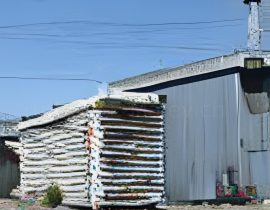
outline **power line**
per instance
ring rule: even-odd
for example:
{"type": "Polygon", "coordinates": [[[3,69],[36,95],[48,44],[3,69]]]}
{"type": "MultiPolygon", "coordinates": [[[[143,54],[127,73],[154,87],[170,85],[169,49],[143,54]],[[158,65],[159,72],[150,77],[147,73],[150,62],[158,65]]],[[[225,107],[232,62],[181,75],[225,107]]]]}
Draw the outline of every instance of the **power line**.
{"type": "Polygon", "coordinates": [[[10,79],[27,80],[38,80],[55,81],[80,81],[95,82],[101,84],[104,82],[93,79],[77,78],[61,78],[45,77],[26,77],[10,76],[0,76],[0,79],[10,79]]]}
{"type": "Polygon", "coordinates": [[[156,23],[136,24],[124,23],[104,22],[100,22],[84,20],[63,21],[43,22],[32,23],[22,24],[10,25],[0,26],[0,29],[15,28],[19,28],[35,26],[50,25],[54,25],[73,24],[87,24],[100,25],[113,26],[138,27],[155,26],[159,26],[178,25],[194,25],[207,24],[218,23],[231,22],[242,21],[245,19],[239,18],[235,19],[226,19],[209,21],[205,21],[187,22],[172,22],[156,23]]]}
{"type": "Polygon", "coordinates": [[[15,40],[39,41],[45,41],[55,43],[71,44],[75,44],[84,46],[88,46],[92,48],[99,49],[121,49],[150,48],[148,49],[155,48],[166,49],[185,50],[206,51],[224,51],[225,49],[205,47],[201,47],[197,46],[197,47],[177,46],[161,45],[141,44],[124,44],[113,42],[96,42],[80,41],[68,40],[64,41],[62,40],[58,40],[39,38],[30,38],[10,37],[0,37],[0,39],[15,40]]]}
{"type": "Polygon", "coordinates": [[[179,46],[159,45],[137,44],[129,44],[123,45],[116,43],[105,43],[107,42],[102,43],[98,43],[83,41],[68,41],[54,40],[38,39],[18,38],[14,38],[0,37],[0,39],[17,40],[37,41],[48,41],[54,43],[73,44],[77,45],[88,46],[95,49],[135,49],[142,48],[155,49],[159,48],[160,49],[184,50],[203,51],[224,51],[225,49],[218,48],[202,47],[195,47],[179,46]]]}
{"type": "Polygon", "coordinates": [[[118,25],[125,26],[159,26],[176,25],[196,25],[205,24],[220,23],[231,22],[242,21],[245,19],[239,18],[237,19],[225,19],[221,20],[205,21],[189,22],[173,22],[161,23],[157,23],[141,24],[120,24],[118,25]]]}
{"type": "Polygon", "coordinates": [[[161,29],[145,30],[138,30],[111,32],[99,32],[83,34],[75,35],[64,35],[58,34],[38,33],[1,33],[0,35],[11,36],[38,36],[42,37],[59,38],[68,38],[81,37],[96,36],[117,35],[136,34],[143,34],[161,32],[167,32],[170,30],[176,31],[179,30],[191,30],[210,29],[218,28],[235,27],[243,25],[241,24],[229,24],[225,25],[212,26],[198,27],[192,27],[172,28],[161,29]]]}

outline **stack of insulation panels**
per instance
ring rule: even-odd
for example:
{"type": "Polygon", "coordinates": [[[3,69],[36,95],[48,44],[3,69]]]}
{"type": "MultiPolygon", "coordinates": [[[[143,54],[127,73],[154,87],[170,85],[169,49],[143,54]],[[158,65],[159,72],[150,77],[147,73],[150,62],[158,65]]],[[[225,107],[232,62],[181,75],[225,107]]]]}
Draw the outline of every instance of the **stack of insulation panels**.
{"type": "Polygon", "coordinates": [[[63,202],[70,205],[78,203],[81,205],[89,205],[88,188],[88,166],[88,152],[85,148],[84,142],[87,129],[86,125],[87,123],[86,114],[83,112],[60,122],[40,128],[32,128],[27,131],[27,134],[22,134],[23,155],[21,163],[21,184],[20,188],[23,194],[39,193],[43,194],[51,183],[56,183],[60,185],[64,194],[64,198],[63,202]]]}
{"type": "Polygon", "coordinates": [[[91,201],[93,208],[97,208],[105,206],[137,206],[154,204],[162,201],[164,194],[164,137],[163,114],[163,106],[159,104],[124,103],[120,101],[108,99],[98,101],[101,105],[89,112],[89,126],[90,124],[89,138],[91,150],[90,157],[90,166],[91,188],[90,186],[91,201]]]}
{"type": "Polygon", "coordinates": [[[70,206],[78,206],[98,208],[104,206],[139,206],[158,203],[162,201],[164,194],[164,139],[163,116],[163,106],[159,104],[158,96],[154,94],[133,94],[129,93],[116,96],[93,97],[85,100],[75,101],[43,114],[39,117],[20,123],[18,128],[21,132],[20,145],[20,155],[21,184],[16,194],[41,197],[52,183],[58,183],[64,194],[63,203],[70,206]]]}

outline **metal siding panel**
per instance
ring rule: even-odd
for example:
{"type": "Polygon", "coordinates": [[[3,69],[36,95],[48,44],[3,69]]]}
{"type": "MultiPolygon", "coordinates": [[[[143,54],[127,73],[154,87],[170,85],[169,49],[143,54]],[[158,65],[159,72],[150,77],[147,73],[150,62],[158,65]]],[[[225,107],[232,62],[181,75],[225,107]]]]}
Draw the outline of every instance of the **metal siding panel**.
{"type": "Polygon", "coordinates": [[[216,197],[215,189],[216,179],[221,180],[222,172],[227,170],[227,166],[234,166],[236,170],[238,168],[237,143],[237,116],[235,79],[234,75],[230,75],[214,79],[178,86],[157,91],[156,93],[167,95],[166,119],[166,123],[165,127],[166,131],[166,165],[166,191],[169,201],[173,201],[203,199],[212,199],[216,197]]]}
{"type": "Polygon", "coordinates": [[[246,98],[245,94],[242,90],[240,96],[241,109],[240,111],[241,113],[241,129],[240,127],[241,133],[241,137],[244,141],[244,150],[248,151],[249,150],[259,150],[261,149],[262,131],[262,126],[263,114],[251,114],[249,108],[246,98]]]}
{"type": "MultiPolygon", "coordinates": [[[[259,114],[251,114],[246,98],[244,91],[240,87],[240,103],[241,111],[240,137],[243,141],[243,148],[241,149],[242,171],[243,176],[242,177],[242,182],[243,186],[256,184],[256,180],[252,178],[252,174],[257,173],[258,168],[255,168],[251,165],[255,163],[250,156],[248,151],[257,151],[256,156],[261,152],[258,151],[265,150],[269,150],[268,133],[268,128],[267,130],[268,123],[269,113],[259,114]]],[[[257,166],[255,167],[260,167],[266,160],[261,161],[257,161],[257,166]]],[[[269,169],[265,168],[261,175],[264,176],[263,174],[269,169]]],[[[262,169],[263,171],[263,166],[262,169]]]]}
{"type": "Polygon", "coordinates": [[[270,152],[268,151],[266,152],[255,152],[249,153],[250,157],[251,178],[251,183],[256,184],[258,196],[261,198],[270,198],[270,152]]]}
{"type": "Polygon", "coordinates": [[[18,163],[5,159],[4,158],[0,156],[0,198],[9,198],[11,193],[12,189],[16,188],[20,181],[19,174],[19,168],[18,163]]]}

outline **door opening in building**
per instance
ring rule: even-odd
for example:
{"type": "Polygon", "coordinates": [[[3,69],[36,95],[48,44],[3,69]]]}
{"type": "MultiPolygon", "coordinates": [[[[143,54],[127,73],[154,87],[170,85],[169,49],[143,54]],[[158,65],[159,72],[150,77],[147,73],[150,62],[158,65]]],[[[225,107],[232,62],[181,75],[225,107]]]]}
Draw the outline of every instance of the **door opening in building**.
{"type": "Polygon", "coordinates": [[[0,198],[9,198],[11,193],[12,189],[16,188],[20,183],[19,159],[19,156],[13,151],[7,147],[6,146],[3,140],[0,140],[0,198]]]}

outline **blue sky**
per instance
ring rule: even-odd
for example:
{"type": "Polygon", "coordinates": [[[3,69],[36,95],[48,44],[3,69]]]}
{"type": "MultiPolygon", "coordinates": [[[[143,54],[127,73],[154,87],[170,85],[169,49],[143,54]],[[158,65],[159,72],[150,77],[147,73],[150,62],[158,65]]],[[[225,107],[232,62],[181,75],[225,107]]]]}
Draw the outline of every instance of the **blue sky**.
{"type": "MultiPolygon", "coordinates": [[[[186,63],[233,52],[233,50],[246,47],[248,8],[239,0],[191,0],[187,1],[175,0],[57,0],[1,0],[0,5],[0,76],[81,78],[88,78],[108,82],[166,67],[181,65],[186,63]],[[144,24],[204,22],[229,19],[241,19],[236,21],[214,23],[175,25],[146,25],[144,24]],[[59,23],[14,27],[3,27],[16,25],[49,22],[57,22],[59,23]],[[200,48],[200,50],[190,49],[183,50],[183,47],[200,48]],[[60,22],[78,21],[74,23],[62,23],[60,22]]],[[[1,98],[0,111],[18,116],[39,113],[51,109],[52,104],[60,104],[97,94],[99,84],[88,82],[47,81],[5,80],[0,80],[1,98]]]]}

